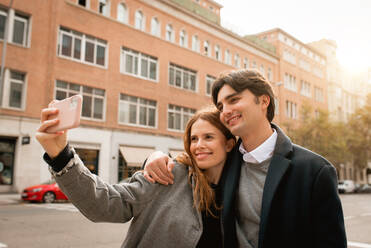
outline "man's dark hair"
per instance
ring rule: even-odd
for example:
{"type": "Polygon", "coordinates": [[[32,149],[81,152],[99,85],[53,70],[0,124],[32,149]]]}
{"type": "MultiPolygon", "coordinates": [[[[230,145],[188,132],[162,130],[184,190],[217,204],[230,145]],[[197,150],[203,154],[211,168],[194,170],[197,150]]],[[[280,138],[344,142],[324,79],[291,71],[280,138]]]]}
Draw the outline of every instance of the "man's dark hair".
{"type": "Polygon", "coordinates": [[[229,71],[220,75],[215,81],[212,87],[212,96],[214,104],[217,105],[217,97],[220,90],[224,85],[228,85],[232,88],[237,92],[241,92],[247,89],[256,97],[257,104],[259,102],[258,99],[259,96],[266,95],[270,98],[270,102],[267,109],[267,118],[270,123],[273,119],[275,110],[274,95],[273,90],[269,81],[264,78],[257,70],[247,69],[243,69],[241,70],[229,71]]]}

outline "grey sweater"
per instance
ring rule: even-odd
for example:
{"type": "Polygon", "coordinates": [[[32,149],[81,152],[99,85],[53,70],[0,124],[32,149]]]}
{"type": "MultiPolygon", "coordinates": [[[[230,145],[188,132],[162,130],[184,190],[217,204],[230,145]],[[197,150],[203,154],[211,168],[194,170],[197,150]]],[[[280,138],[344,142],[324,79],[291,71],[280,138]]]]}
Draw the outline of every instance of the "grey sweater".
{"type": "Polygon", "coordinates": [[[127,222],[132,219],[130,227],[122,247],[159,247],[164,248],[169,247],[196,247],[202,233],[202,220],[201,215],[193,206],[192,188],[188,182],[188,167],[177,163],[173,170],[175,184],[171,186],[165,186],[158,184],[151,184],[146,180],[141,172],[135,173],[129,183],[117,184],[110,185],[104,182],[97,176],[91,173],[83,164],[75,152],[74,157],[68,162],[67,167],[74,164],[68,172],[60,176],[55,177],[58,184],[69,199],[80,211],[84,215],[93,222],[127,222]]]}
{"type": "Polygon", "coordinates": [[[259,230],[262,199],[263,191],[266,177],[271,158],[270,158],[258,164],[255,164],[244,162],[241,167],[240,183],[239,184],[237,200],[237,211],[236,230],[239,247],[252,248],[258,247],[259,230]]]}

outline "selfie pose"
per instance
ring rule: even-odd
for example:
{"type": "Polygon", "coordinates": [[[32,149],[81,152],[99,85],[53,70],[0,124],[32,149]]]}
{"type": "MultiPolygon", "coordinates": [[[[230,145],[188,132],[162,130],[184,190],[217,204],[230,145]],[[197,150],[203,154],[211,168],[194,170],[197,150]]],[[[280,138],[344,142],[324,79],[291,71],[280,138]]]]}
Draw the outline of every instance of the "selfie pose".
{"type": "MultiPolygon", "coordinates": [[[[332,247],[342,248],[347,246],[342,207],[337,190],[337,178],[335,168],[323,157],[293,143],[278,126],[272,123],[275,111],[274,96],[270,83],[257,71],[248,69],[228,72],[219,76],[213,84],[212,93],[213,102],[220,112],[220,120],[233,134],[241,138],[228,156],[228,161],[222,175],[222,214],[221,214],[224,245],[232,247],[265,248],[275,247],[306,248],[332,247]]],[[[145,168],[148,180],[156,180],[160,182],[177,182],[166,176],[167,168],[165,161],[170,161],[165,154],[156,153],[151,155],[145,168]]]]}
{"type": "Polygon", "coordinates": [[[89,219],[95,222],[127,222],[132,220],[130,227],[122,247],[222,247],[222,235],[220,218],[221,206],[220,200],[221,189],[218,183],[229,151],[234,147],[236,139],[229,130],[223,126],[219,119],[219,113],[215,108],[202,110],[196,113],[188,122],[184,135],[184,147],[186,152],[177,157],[177,161],[172,171],[174,176],[175,184],[171,186],[165,186],[148,182],[144,177],[142,172],[135,173],[128,183],[116,184],[111,185],[104,182],[96,175],[92,174],[84,165],[74,150],[67,144],[67,131],[58,131],[52,134],[46,131],[59,123],[58,117],[53,119],[49,117],[58,115],[58,109],[52,108],[42,109],[41,122],[36,137],[45,150],[44,159],[50,166],[50,170],[62,190],[73,204],[89,219]]]}

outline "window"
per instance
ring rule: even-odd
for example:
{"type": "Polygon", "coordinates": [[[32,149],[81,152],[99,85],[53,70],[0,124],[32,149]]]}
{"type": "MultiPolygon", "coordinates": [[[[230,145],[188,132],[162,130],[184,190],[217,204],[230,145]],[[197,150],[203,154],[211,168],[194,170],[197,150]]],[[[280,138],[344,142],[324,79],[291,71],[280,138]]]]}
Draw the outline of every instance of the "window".
{"type": "Polygon", "coordinates": [[[260,72],[263,76],[264,78],[265,76],[265,70],[264,65],[261,65],[260,68],[260,72]]]}
{"type": "Polygon", "coordinates": [[[238,68],[240,68],[241,62],[241,61],[240,57],[238,53],[236,53],[234,59],[234,66],[238,68]]]}
{"type": "Polygon", "coordinates": [[[90,5],[90,0],[78,0],[78,4],[85,7],[89,7],[90,5]]]}
{"type": "Polygon", "coordinates": [[[11,138],[0,138],[0,160],[3,168],[2,169],[0,180],[0,186],[3,185],[13,185],[14,173],[14,168],[16,141],[18,140],[11,138]]]}
{"type": "Polygon", "coordinates": [[[275,110],[275,115],[279,115],[279,99],[275,97],[274,96],[275,110]]]}
{"type": "Polygon", "coordinates": [[[185,130],[186,125],[188,121],[193,115],[196,111],[193,109],[178,106],[170,104],[168,106],[168,129],[172,130],[183,131],[185,130]]]}
{"type": "Polygon", "coordinates": [[[121,55],[121,72],[127,74],[128,74],[142,78],[157,81],[157,67],[158,61],[155,57],[138,52],[127,48],[123,48],[121,55]]]}
{"type": "Polygon", "coordinates": [[[324,98],[323,89],[316,87],[314,87],[314,97],[316,101],[320,102],[324,102],[324,98]]]}
{"type": "MultiPolygon", "coordinates": [[[[7,27],[9,27],[8,34],[9,34],[8,41],[9,42],[20,45],[26,47],[28,44],[29,21],[29,17],[16,13],[15,14],[13,9],[9,9],[10,15],[10,21],[8,18],[8,21],[12,23],[7,27]]],[[[6,11],[0,10],[0,39],[4,39],[5,31],[5,23],[7,19],[8,14],[6,11]]]]}
{"type": "Polygon", "coordinates": [[[252,63],[252,67],[253,69],[257,69],[257,65],[256,61],[253,61],[252,63]]]}
{"type": "Polygon", "coordinates": [[[61,27],[59,31],[58,55],[62,57],[66,57],[76,61],[83,62],[90,64],[94,64],[100,66],[106,66],[106,51],[107,45],[106,41],[101,40],[94,37],[90,36],[71,30],[61,27]]]}
{"type": "Polygon", "coordinates": [[[118,4],[117,13],[117,17],[118,21],[122,22],[123,23],[128,23],[128,12],[125,4],[124,3],[120,3],[118,4]]]}
{"type": "Polygon", "coordinates": [[[283,59],[287,61],[288,62],[293,63],[291,64],[296,64],[296,58],[295,54],[287,50],[284,50],[283,53],[283,59]]]}
{"type": "Polygon", "coordinates": [[[110,16],[110,7],[109,0],[99,0],[99,13],[104,15],[106,16],[110,16]]]}
{"type": "Polygon", "coordinates": [[[175,37],[172,25],[171,24],[167,24],[166,29],[166,37],[165,37],[167,41],[173,42],[175,41],[175,37]]]}
{"type": "Polygon", "coordinates": [[[219,62],[221,59],[221,53],[219,45],[216,45],[215,48],[215,60],[216,58],[219,62]]]}
{"type": "Polygon", "coordinates": [[[243,64],[244,63],[243,67],[246,69],[249,68],[249,62],[248,57],[247,59],[245,56],[244,60],[243,64]]]}
{"type": "Polygon", "coordinates": [[[70,97],[77,94],[81,94],[83,98],[82,109],[82,117],[86,119],[97,120],[104,120],[105,90],[77,84],[73,83],[65,82],[57,79],[55,90],[55,99],[60,100],[70,97]]]}
{"type": "Polygon", "coordinates": [[[299,63],[300,68],[304,69],[306,71],[310,72],[311,70],[311,68],[310,63],[305,60],[301,59],[300,58],[299,63]]]}
{"type": "Polygon", "coordinates": [[[192,50],[198,52],[200,51],[200,47],[199,40],[197,35],[194,35],[192,38],[192,50]]]}
{"type": "Polygon", "coordinates": [[[160,37],[161,33],[160,23],[156,17],[153,17],[151,21],[151,34],[156,36],[160,37]]]}
{"type": "Polygon", "coordinates": [[[295,76],[293,76],[287,73],[285,73],[284,80],[284,84],[285,88],[292,91],[297,92],[297,89],[296,80],[295,76]]]}
{"type": "Polygon", "coordinates": [[[124,124],[129,124],[138,126],[149,127],[156,127],[156,101],[146,99],[128,95],[124,94],[120,94],[119,111],[119,123],[124,124]]]}
{"type": "Polygon", "coordinates": [[[212,85],[216,79],[215,77],[208,75],[206,77],[206,95],[211,96],[211,93],[212,85]]]}
{"type": "Polygon", "coordinates": [[[137,12],[136,10],[135,17],[135,28],[140,30],[144,31],[145,27],[144,15],[143,14],[139,9],[137,12]]]}
{"type": "Polygon", "coordinates": [[[289,118],[293,119],[297,119],[297,104],[287,100],[286,103],[286,116],[289,118]]]}
{"type": "Polygon", "coordinates": [[[211,55],[211,49],[208,41],[204,41],[204,55],[209,56],[211,55]]]}
{"type": "Polygon", "coordinates": [[[322,70],[320,70],[322,69],[318,67],[314,67],[313,70],[313,72],[317,77],[322,78],[324,77],[324,74],[322,70]]]}
{"type": "Polygon", "coordinates": [[[171,85],[180,88],[193,91],[196,91],[197,87],[196,86],[196,72],[194,71],[171,63],[169,66],[169,85],[171,85]]]}
{"type": "Polygon", "coordinates": [[[228,49],[225,50],[225,55],[224,62],[227,64],[232,65],[232,60],[231,55],[228,49]]]}
{"type": "Polygon", "coordinates": [[[5,69],[4,74],[4,79],[3,96],[2,100],[3,100],[2,106],[9,108],[20,109],[24,109],[25,105],[25,96],[26,92],[25,87],[26,89],[25,82],[26,77],[25,73],[14,71],[7,69],[5,69]]]}
{"type": "Polygon", "coordinates": [[[188,44],[187,34],[185,30],[181,30],[180,32],[180,36],[179,41],[180,46],[184,47],[188,47],[188,46],[187,42],[188,44]]]}
{"type": "Polygon", "coordinates": [[[268,68],[267,73],[267,77],[268,81],[272,81],[273,79],[272,71],[271,68],[268,68]]]}
{"type": "Polygon", "coordinates": [[[301,95],[309,97],[311,97],[311,87],[310,83],[303,80],[301,80],[301,92],[300,90],[301,95]]]}

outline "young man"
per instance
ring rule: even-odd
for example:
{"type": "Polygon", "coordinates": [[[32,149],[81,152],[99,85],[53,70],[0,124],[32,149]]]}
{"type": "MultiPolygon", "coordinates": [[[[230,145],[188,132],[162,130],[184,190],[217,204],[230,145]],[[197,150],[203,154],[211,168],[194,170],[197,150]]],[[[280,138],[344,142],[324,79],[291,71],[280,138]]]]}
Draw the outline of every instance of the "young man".
{"type": "MultiPolygon", "coordinates": [[[[272,89],[268,81],[256,71],[248,70],[238,70],[222,75],[214,82],[212,93],[213,101],[219,110],[222,123],[235,135],[241,138],[229,155],[221,180],[223,191],[222,226],[225,247],[252,247],[256,248],[277,247],[347,247],[342,208],[338,194],[336,172],[333,166],[324,158],[308,150],[292,143],[279,127],[271,123],[274,116],[274,97],[272,89]]],[[[146,167],[148,178],[164,182],[171,182],[168,171],[165,166],[166,158],[158,154],[149,158],[146,167]]]]}

